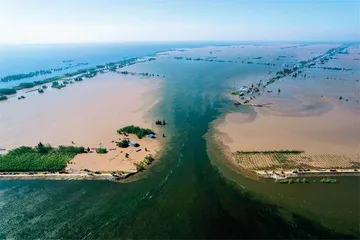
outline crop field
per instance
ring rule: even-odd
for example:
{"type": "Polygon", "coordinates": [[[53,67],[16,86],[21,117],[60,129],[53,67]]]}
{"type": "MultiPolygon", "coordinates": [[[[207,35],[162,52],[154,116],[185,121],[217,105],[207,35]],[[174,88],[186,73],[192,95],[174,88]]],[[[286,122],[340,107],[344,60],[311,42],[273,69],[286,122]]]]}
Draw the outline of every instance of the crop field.
{"type": "Polygon", "coordinates": [[[284,150],[286,151],[243,152],[239,152],[234,153],[235,158],[237,163],[242,167],[249,170],[256,170],[291,169],[300,169],[304,168],[317,169],[322,169],[337,168],[341,169],[354,168],[360,168],[360,154],[348,155],[341,155],[325,154],[317,155],[307,154],[303,152],[299,151],[291,150],[284,150]]]}

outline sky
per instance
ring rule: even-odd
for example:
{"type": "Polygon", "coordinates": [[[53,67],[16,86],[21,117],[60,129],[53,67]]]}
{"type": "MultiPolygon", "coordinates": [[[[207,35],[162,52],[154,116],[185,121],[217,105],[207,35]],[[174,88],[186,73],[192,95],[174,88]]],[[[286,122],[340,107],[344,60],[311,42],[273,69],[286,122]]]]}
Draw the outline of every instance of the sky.
{"type": "Polygon", "coordinates": [[[112,0],[0,0],[0,43],[81,43],[167,41],[355,41],[360,41],[360,0],[251,0],[245,1],[235,0],[112,0]]]}

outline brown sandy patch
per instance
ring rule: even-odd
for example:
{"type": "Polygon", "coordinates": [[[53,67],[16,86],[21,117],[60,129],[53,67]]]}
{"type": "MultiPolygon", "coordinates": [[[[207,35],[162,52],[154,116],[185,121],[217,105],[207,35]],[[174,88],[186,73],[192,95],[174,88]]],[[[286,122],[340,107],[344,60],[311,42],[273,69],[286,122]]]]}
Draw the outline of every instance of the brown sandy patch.
{"type": "Polygon", "coordinates": [[[260,150],[299,149],[311,154],[322,154],[326,153],[333,154],[349,154],[359,153],[359,116],[352,111],[335,106],[333,110],[319,116],[297,117],[273,116],[275,115],[262,114],[262,110],[256,110],[258,113],[254,121],[246,121],[250,116],[240,113],[230,113],[225,118],[217,127],[219,131],[227,135],[232,141],[226,141],[232,152],[240,150],[245,151],[260,150]]]}
{"type": "MultiPolygon", "coordinates": [[[[132,133],[129,137],[131,141],[135,141],[141,146],[137,147],[130,146],[127,148],[120,148],[116,146],[116,143],[110,142],[102,145],[110,151],[106,154],[99,154],[95,152],[95,151],[89,154],[80,154],[76,156],[73,160],[68,163],[67,169],[70,171],[77,171],[87,169],[91,171],[110,172],[115,171],[121,171],[125,172],[132,171],[136,171],[135,163],[142,161],[147,155],[151,155],[155,157],[159,151],[161,147],[161,143],[160,139],[151,139],[147,137],[141,138],[143,139],[139,139],[134,135],[132,133]],[[128,158],[125,157],[126,152],[128,154],[128,158]],[[146,147],[147,151],[144,151],[146,147]]],[[[114,141],[118,141],[122,140],[124,136],[119,135],[120,138],[114,139],[114,141]]]]}

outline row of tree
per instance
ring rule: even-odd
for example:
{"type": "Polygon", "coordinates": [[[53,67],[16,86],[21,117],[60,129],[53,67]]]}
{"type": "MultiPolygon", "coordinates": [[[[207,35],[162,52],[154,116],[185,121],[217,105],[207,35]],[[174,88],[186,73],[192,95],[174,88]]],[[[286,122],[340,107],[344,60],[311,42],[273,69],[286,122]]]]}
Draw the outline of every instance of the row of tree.
{"type": "Polygon", "coordinates": [[[155,123],[156,125],[165,126],[166,124],[165,120],[160,121],[162,120],[156,120],[155,123]]]}

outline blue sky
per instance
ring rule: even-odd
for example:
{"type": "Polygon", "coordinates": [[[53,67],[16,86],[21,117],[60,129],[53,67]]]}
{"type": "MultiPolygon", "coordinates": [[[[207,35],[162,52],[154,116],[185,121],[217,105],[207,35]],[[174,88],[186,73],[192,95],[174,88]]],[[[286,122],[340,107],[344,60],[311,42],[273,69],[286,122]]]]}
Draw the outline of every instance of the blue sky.
{"type": "Polygon", "coordinates": [[[322,0],[254,0],[245,1],[207,0],[118,0],[0,0],[0,43],[58,43],[81,42],[117,42],[140,41],[249,41],[253,40],[262,41],[335,41],[360,40],[360,1],[346,0],[342,1],[322,0]]]}

